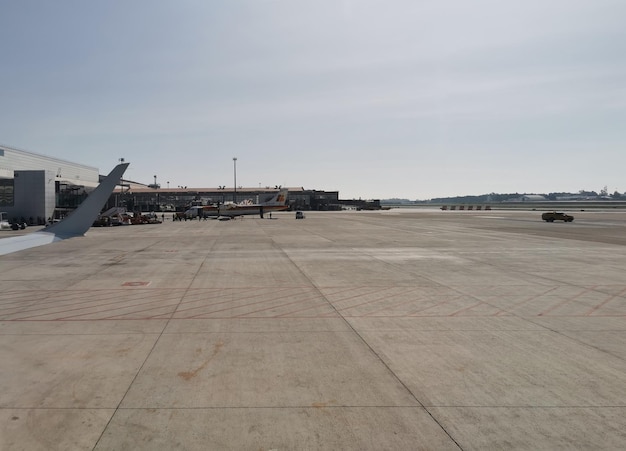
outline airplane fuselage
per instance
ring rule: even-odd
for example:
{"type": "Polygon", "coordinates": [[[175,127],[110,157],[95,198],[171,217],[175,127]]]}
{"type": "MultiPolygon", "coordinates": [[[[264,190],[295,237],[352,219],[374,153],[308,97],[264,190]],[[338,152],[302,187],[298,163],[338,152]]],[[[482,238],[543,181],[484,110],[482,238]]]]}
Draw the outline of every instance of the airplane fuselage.
{"type": "Polygon", "coordinates": [[[218,206],[214,205],[197,207],[193,207],[185,212],[188,217],[194,218],[198,216],[205,217],[229,216],[231,217],[249,215],[258,215],[262,216],[267,213],[286,210],[290,207],[286,205],[259,205],[261,204],[245,205],[228,204],[218,206]]]}
{"type": "Polygon", "coordinates": [[[285,205],[227,205],[225,206],[220,206],[218,210],[218,215],[223,216],[232,216],[253,215],[258,214],[262,216],[266,213],[278,211],[283,211],[288,209],[289,207],[285,205]]]}
{"type": "Polygon", "coordinates": [[[267,202],[254,204],[252,203],[242,203],[238,204],[232,203],[213,205],[199,206],[195,206],[186,211],[185,215],[190,218],[201,217],[232,217],[248,215],[258,215],[262,218],[265,213],[288,210],[287,199],[287,190],[283,189],[267,202]]]}

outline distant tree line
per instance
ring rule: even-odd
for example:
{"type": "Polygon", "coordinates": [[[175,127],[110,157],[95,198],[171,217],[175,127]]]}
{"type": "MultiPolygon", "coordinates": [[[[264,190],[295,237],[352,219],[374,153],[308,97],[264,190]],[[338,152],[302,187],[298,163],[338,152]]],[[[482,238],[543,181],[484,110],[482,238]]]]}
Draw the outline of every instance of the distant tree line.
{"type": "Polygon", "coordinates": [[[449,197],[434,198],[424,201],[414,201],[402,198],[394,198],[381,200],[381,204],[404,204],[427,203],[458,203],[469,204],[488,203],[492,202],[495,203],[511,201],[519,199],[524,196],[537,195],[543,196],[548,200],[557,200],[570,197],[577,197],[595,199],[626,200],[626,193],[622,194],[616,191],[612,194],[608,194],[606,188],[599,192],[593,191],[581,190],[577,193],[559,192],[553,192],[548,194],[536,193],[509,193],[503,194],[497,193],[493,193],[478,195],[473,195],[449,197]]]}
{"type": "Polygon", "coordinates": [[[505,194],[491,193],[490,194],[476,195],[462,196],[438,198],[434,198],[430,200],[430,202],[437,203],[449,202],[462,203],[477,203],[500,202],[511,201],[509,200],[517,199],[524,195],[519,193],[509,193],[505,194]]]}

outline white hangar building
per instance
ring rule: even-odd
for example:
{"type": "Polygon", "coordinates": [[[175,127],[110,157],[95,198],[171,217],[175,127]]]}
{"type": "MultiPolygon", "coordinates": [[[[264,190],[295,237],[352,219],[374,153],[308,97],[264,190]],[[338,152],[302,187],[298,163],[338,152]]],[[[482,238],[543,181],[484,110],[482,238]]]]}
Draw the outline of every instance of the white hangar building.
{"type": "Polygon", "coordinates": [[[99,172],[97,168],[71,162],[5,146],[0,145],[0,211],[7,212],[9,220],[23,220],[32,224],[40,224],[50,218],[63,216],[65,207],[70,210],[76,207],[99,182],[99,172]]]}

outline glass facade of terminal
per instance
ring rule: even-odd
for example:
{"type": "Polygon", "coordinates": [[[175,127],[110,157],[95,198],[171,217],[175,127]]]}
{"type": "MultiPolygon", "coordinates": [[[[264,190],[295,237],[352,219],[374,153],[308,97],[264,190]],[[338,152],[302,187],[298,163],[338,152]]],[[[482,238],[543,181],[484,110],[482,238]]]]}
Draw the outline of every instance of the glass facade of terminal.
{"type": "Polygon", "coordinates": [[[0,208],[7,207],[12,207],[14,204],[14,179],[0,179],[0,208]]]}

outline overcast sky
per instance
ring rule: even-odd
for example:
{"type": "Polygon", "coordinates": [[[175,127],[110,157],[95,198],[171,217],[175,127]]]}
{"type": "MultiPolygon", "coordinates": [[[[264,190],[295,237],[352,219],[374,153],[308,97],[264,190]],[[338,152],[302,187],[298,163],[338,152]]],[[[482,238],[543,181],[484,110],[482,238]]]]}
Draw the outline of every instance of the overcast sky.
{"type": "Polygon", "coordinates": [[[5,0],[0,3],[0,144],[94,166],[106,174],[122,157],[131,162],[127,178],[151,184],[155,174],[161,186],[213,187],[233,184],[233,157],[237,157],[237,184],[248,187],[280,185],[339,191],[341,198],[402,198],[418,199],[469,194],[595,190],[626,191],[626,0],[310,0],[182,0],[64,1],[5,0]]]}

